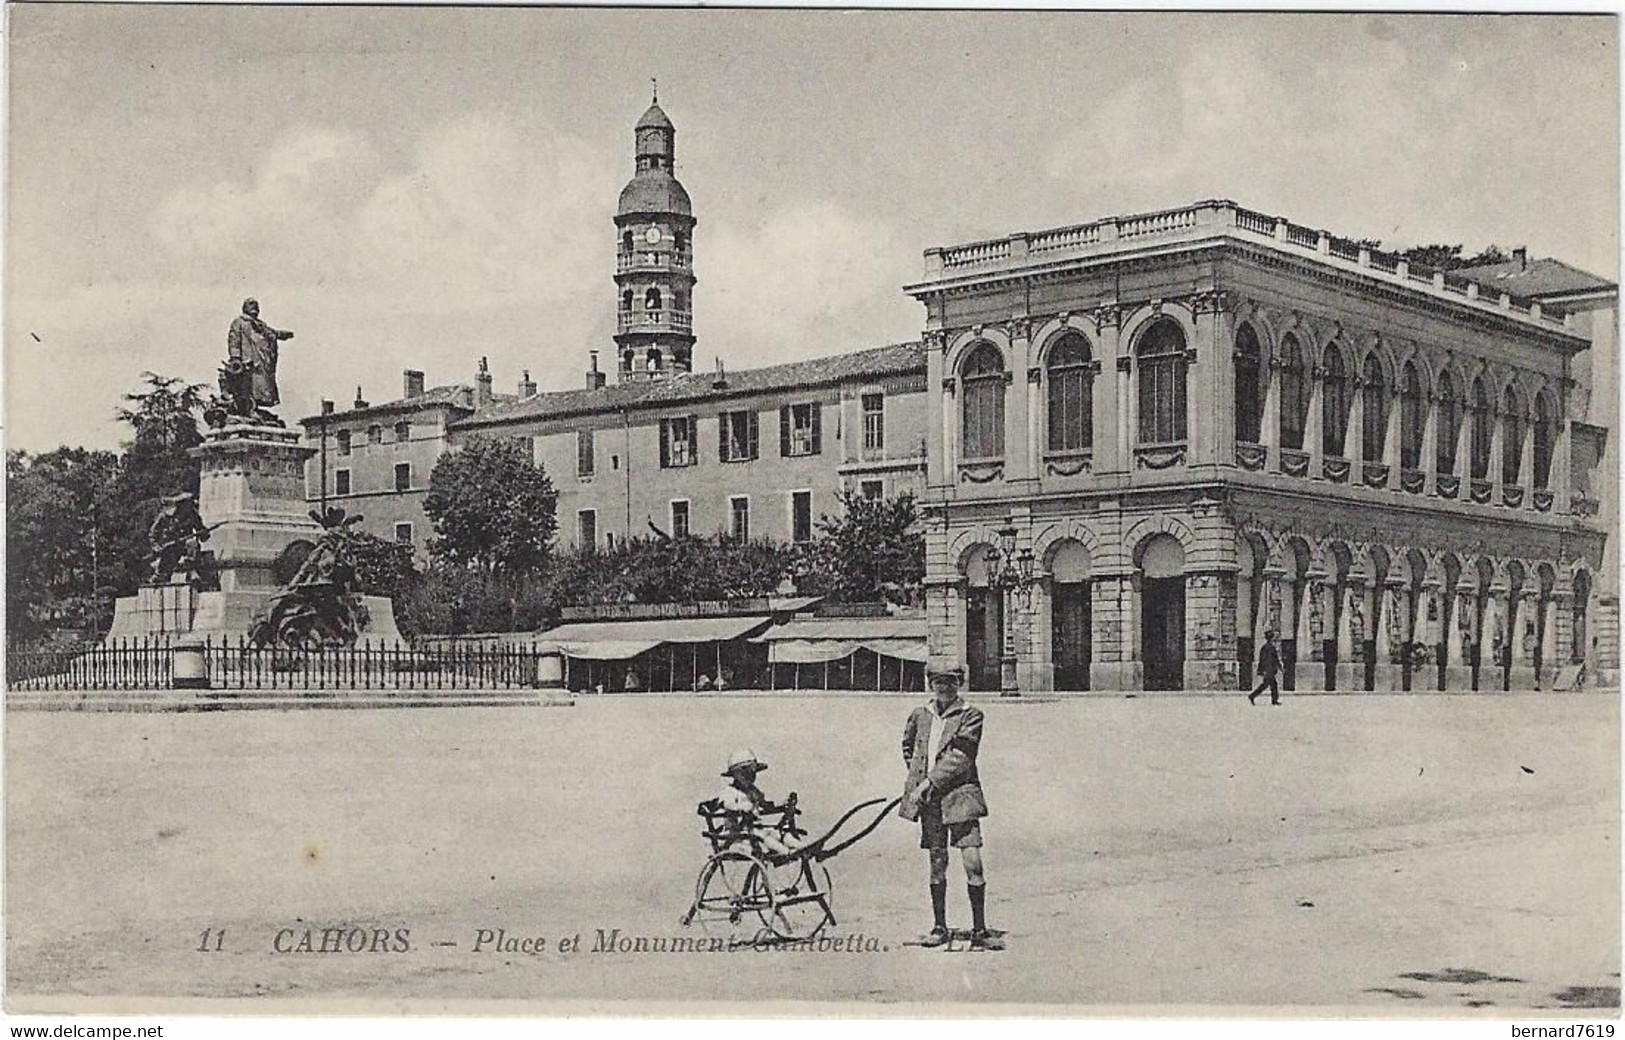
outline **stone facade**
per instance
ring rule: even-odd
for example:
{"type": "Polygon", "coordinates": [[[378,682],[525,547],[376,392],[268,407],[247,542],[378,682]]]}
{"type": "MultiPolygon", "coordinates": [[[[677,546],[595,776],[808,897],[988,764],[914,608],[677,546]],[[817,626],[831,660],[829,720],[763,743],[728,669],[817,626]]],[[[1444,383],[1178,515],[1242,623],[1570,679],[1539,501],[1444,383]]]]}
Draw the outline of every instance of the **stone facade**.
{"type": "Polygon", "coordinates": [[[1280,633],[1290,686],[1346,690],[1551,687],[1561,667],[1586,658],[1576,632],[1575,590],[1592,588],[1604,546],[1603,527],[1570,509],[1571,362],[1590,342],[1541,306],[1442,272],[1411,271],[1402,260],[1223,201],[927,252],[927,279],[907,290],[925,305],[929,395],[927,496],[930,645],[935,658],[968,664],[973,686],[1036,689],[1236,688],[1245,683],[1266,629],[1280,633]],[[1014,527],[1012,562],[1027,559],[1032,581],[1014,589],[997,581],[1005,530],[1014,527]],[[1050,569],[1064,553],[1065,575],[1050,569]]]}

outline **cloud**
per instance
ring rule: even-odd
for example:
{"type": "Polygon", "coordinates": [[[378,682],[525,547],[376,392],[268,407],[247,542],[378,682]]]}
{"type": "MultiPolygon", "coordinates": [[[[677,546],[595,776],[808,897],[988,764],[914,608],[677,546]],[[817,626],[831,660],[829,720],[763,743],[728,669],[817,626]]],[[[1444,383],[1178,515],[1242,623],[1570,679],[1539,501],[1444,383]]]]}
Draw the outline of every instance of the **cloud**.
{"type": "Polygon", "coordinates": [[[758,365],[855,349],[917,335],[924,315],[899,292],[899,273],[915,270],[919,256],[898,228],[827,199],[808,199],[781,205],[750,225],[722,224],[710,235],[696,240],[696,326],[702,338],[700,348],[737,364],[758,365]]]}

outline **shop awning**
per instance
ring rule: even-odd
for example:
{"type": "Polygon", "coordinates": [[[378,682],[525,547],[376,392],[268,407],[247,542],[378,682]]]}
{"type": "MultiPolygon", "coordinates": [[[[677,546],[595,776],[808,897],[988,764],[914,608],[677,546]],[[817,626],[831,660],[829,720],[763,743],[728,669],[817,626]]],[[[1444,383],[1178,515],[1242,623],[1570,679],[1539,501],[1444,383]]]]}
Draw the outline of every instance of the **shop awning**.
{"type": "Polygon", "coordinates": [[[771,620],[764,616],[661,619],[568,623],[539,634],[538,640],[542,645],[555,647],[567,657],[598,660],[626,660],[666,643],[703,644],[741,639],[766,627],[771,620]]]}
{"type": "Polygon", "coordinates": [[[878,617],[874,618],[817,618],[795,619],[767,631],[752,641],[768,644],[770,663],[817,663],[843,659],[860,649],[902,660],[923,663],[927,660],[925,625],[923,618],[878,617]]]}

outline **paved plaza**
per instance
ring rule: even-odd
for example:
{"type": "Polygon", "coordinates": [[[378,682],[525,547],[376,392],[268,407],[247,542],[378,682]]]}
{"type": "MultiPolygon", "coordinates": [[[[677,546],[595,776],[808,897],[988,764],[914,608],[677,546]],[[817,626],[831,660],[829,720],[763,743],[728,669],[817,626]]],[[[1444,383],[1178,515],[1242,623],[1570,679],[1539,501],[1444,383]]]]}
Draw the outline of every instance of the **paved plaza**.
{"type": "MultiPolygon", "coordinates": [[[[1131,1007],[1134,1015],[1172,1008],[1349,1007],[1371,1015],[1487,1014],[1618,1002],[1620,960],[1618,699],[1605,695],[1303,697],[1251,708],[1241,695],[989,700],[980,767],[992,814],[985,824],[991,923],[1007,930],[1004,953],[934,952],[902,944],[930,925],[924,861],[913,826],[893,820],[831,862],[838,936],[861,937],[859,952],[592,953],[599,932],[674,938],[705,852],[693,806],[716,792],[727,753],[746,744],[771,764],[761,781],[770,797],[795,788],[814,831],[860,800],[899,793],[899,731],[914,697],[586,697],[574,707],[116,714],[12,712],[7,715],[7,966],[10,994],[411,1001],[710,1001],[973,1002],[1131,1007]],[[276,952],[326,928],[388,932],[384,949],[332,953],[276,952]],[[547,941],[541,953],[472,949],[480,929],[547,941]],[[558,939],[581,934],[579,952],[559,951],[558,939]]],[[[958,862],[949,891],[950,923],[969,926],[958,862]]]]}

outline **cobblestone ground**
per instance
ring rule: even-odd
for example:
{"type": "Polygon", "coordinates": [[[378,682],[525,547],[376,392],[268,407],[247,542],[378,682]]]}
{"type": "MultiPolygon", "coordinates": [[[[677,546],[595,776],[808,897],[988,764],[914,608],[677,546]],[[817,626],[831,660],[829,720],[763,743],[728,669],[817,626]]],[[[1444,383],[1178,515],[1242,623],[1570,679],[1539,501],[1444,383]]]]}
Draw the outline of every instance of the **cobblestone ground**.
{"type": "MultiPolygon", "coordinates": [[[[587,698],[571,709],[479,708],[126,715],[13,712],[6,717],[7,968],[10,994],[441,1001],[953,1001],[1134,1007],[1349,1007],[1375,1015],[1474,1014],[1619,1003],[1619,703],[1613,696],[1322,696],[1251,708],[1241,696],[988,701],[982,772],[993,814],[985,825],[991,923],[1008,931],[1005,953],[946,953],[902,945],[929,923],[924,859],[911,826],[893,820],[832,862],[839,935],[875,939],[874,952],[591,953],[599,929],[652,938],[677,936],[704,852],[693,805],[716,791],[725,754],[746,744],[772,764],[761,780],[771,796],[795,788],[814,828],[863,798],[894,795],[902,777],[897,738],[912,697],[587,698]],[[409,929],[410,952],[275,953],[313,928],[409,929]],[[479,928],[548,940],[542,953],[472,951],[479,928]],[[581,934],[581,952],[560,952],[557,939],[581,934]]],[[[956,862],[950,916],[969,924],[956,862]]]]}

